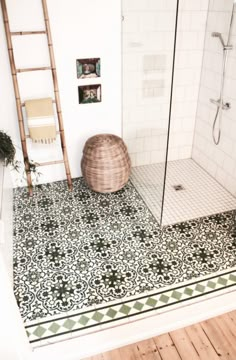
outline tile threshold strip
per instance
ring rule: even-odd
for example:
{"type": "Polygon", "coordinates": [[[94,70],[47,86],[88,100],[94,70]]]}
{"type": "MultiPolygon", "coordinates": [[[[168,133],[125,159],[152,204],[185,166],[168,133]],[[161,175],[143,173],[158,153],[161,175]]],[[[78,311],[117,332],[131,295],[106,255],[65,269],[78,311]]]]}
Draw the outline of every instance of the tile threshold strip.
{"type": "Polygon", "coordinates": [[[236,270],[232,270],[227,272],[213,276],[209,276],[204,279],[180,286],[143,296],[138,296],[132,299],[110,305],[98,307],[96,309],[73,313],[73,315],[69,315],[39,322],[25,326],[30,343],[34,343],[45,340],[57,337],[60,342],[60,336],[81,331],[128,318],[174,305],[222,290],[236,286],[236,270]]]}

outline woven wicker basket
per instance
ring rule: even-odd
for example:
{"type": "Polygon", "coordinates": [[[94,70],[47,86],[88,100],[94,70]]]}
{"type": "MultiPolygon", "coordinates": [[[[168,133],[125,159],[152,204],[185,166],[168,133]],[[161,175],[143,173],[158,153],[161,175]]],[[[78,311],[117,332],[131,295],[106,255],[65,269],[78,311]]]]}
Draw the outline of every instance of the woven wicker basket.
{"type": "Polygon", "coordinates": [[[85,180],[89,187],[94,191],[104,193],[114,192],[120,190],[127,182],[130,176],[131,164],[126,145],[120,137],[110,134],[100,134],[92,137],[87,140],[84,147],[82,160],[81,163],[82,173],[85,180]]]}

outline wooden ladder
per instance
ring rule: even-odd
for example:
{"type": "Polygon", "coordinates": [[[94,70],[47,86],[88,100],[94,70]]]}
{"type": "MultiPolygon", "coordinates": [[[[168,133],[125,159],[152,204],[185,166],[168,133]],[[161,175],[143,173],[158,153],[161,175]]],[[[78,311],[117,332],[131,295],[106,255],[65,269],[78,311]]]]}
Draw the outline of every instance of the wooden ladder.
{"type": "Polygon", "coordinates": [[[55,99],[53,101],[56,105],[59,129],[60,130],[56,133],[60,135],[63,160],[38,163],[37,166],[43,166],[55,164],[64,163],[67,180],[69,189],[72,190],[72,183],[70,169],[67,152],[64,131],[58,84],[53,47],[50,26],[47,5],[46,0],[41,0],[43,9],[45,25],[45,30],[39,31],[29,31],[11,32],[10,29],[7,9],[5,0],[0,0],[2,9],[5,30],[11,70],[12,75],[17,111],[21,142],[28,188],[30,196],[32,193],[32,181],[30,169],[30,165],[28,155],[26,139],[30,136],[26,135],[24,125],[22,108],[26,105],[21,101],[17,75],[18,73],[34,71],[51,70],[53,82],[55,99]],[[12,41],[12,36],[38,35],[44,33],[47,37],[48,47],[50,59],[50,66],[45,67],[25,68],[17,69],[15,63],[12,41]]]}

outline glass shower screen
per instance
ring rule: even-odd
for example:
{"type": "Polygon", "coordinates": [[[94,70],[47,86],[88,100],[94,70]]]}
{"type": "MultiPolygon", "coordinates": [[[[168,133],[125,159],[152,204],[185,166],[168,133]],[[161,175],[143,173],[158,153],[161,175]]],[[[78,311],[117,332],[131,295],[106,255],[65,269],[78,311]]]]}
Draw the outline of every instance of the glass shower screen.
{"type": "Polygon", "coordinates": [[[176,28],[178,1],[146,0],[123,0],[123,96],[123,138],[127,145],[132,164],[132,170],[131,181],[158,221],[161,223],[167,152],[168,134],[172,95],[173,65],[175,52],[176,28]]]}

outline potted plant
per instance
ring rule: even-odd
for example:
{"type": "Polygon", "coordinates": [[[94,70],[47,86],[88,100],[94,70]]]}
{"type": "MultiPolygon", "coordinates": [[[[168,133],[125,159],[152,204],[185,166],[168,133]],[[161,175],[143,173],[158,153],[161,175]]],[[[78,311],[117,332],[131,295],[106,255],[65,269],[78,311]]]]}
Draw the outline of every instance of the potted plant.
{"type": "MultiPolygon", "coordinates": [[[[0,131],[0,163],[2,163],[4,167],[10,165],[14,170],[19,171],[19,170],[21,166],[21,162],[15,159],[16,150],[11,138],[7,133],[1,130],[0,131]]],[[[38,171],[37,167],[37,163],[31,160],[27,157],[24,158],[24,163],[28,162],[28,169],[27,171],[34,175],[34,179],[37,184],[39,177],[42,174],[38,171]]],[[[26,178],[25,176],[25,172],[23,172],[22,176],[22,180],[26,178]]]]}
{"type": "Polygon", "coordinates": [[[16,151],[12,141],[9,135],[8,135],[3,131],[0,130],[0,161],[2,164],[6,166],[11,165],[14,167],[15,167],[15,155],[16,151]]]}

